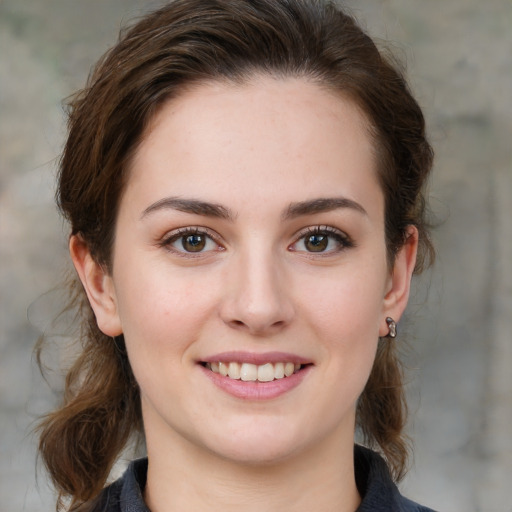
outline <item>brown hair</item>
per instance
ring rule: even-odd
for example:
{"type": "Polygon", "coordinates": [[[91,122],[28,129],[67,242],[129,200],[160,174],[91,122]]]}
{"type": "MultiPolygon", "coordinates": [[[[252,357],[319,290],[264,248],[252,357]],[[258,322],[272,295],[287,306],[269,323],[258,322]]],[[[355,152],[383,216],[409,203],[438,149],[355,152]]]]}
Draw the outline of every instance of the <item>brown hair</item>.
{"type": "MultiPolygon", "coordinates": [[[[177,0],[143,18],[123,34],[115,47],[98,63],[86,86],[70,103],[69,134],[60,165],[57,200],[62,213],[71,225],[71,233],[80,235],[98,263],[111,271],[111,256],[117,212],[130,161],[147,126],[164,101],[177,96],[190,84],[218,80],[241,83],[260,73],[278,77],[302,77],[354,100],[367,117],[378,158],[378,175],[385,197],[385,229],[389,263],[406,240],[408,225],[419,228],[418,272],[433,254],[425,221],[424,185],[431,168],[433,153],[426,139],[424,118],[399,69],[380,53],[373,42],[350,17],[332,3],[315,0],[177,0]]],[[[121,337],[113,342],[99,330],[79,282],[75,284],[75,303],[80,303],[82,314],[81,353],[67,376],[63,407],[48,415],[41,424],[40,452],[61,497],[70,497],[72,510],[89,501],[102,490],[114,462],[132,433],[141,433],[140,400],[121,337]]],[[[408,449],[403,430],[406,419],[406,406],[400,364],[394,343],[381,341],[373,370],[358,404],[357,421],[368,445],[380,448],[397,480],[405,471],[408,449]]]]}

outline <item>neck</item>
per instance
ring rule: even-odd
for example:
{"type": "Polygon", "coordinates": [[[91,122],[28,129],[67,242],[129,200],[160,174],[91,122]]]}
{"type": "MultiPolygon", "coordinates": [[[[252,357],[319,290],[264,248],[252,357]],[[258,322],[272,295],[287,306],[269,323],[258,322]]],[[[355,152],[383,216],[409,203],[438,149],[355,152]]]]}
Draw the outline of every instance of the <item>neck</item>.
{"type": "Polygon", "coordinates": [[[327,439],[319,446],[285,460],[266,464],[246,464],[225,459],[188,443],[172,443],[172,446],[164,447],[159,443],[153,447],[148,436],[148,476],[144,499],[152,512],[184,512],[201,510],[205,512],[234,511],[254,512],[264,510],[268,512],[304,512],[314,510],[329,512],[354,512],[361,501],[355,484],[353,454],[353,442],[351,438],[340,444],[338,436],[335,444],[327,439]]]}

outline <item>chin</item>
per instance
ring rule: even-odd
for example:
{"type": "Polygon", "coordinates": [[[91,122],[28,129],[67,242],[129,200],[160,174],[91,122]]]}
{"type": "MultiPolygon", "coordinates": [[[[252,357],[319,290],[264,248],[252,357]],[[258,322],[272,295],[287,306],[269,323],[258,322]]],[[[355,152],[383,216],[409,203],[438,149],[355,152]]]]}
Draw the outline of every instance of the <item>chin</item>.
{"type": "Polygon", "coordinates": [[[257,467],[260,466],[272,466],[286,461],[293,458],[296,451],[296,447],[274,446],[263,446],[258,443],[247,443],[243,446],[232,446],[223,450],[220,454],[218,450],[216,454],[225,460],[245,466],[257,467]]]}
{"type": "Polygon", "coordinates": [[[301,439],[293,429],[287,429],[280,426],[259,424],[246,429],[230,429],[231,433],[227,436],[225,430],[220,436],[214,436],[218,439],[212,443],[211,438],[207,444],[210,451],[224,459],[242,464],[255,466],[262,465],[270,465],[291,459],[308,443],[306,439],[301,439]]]}

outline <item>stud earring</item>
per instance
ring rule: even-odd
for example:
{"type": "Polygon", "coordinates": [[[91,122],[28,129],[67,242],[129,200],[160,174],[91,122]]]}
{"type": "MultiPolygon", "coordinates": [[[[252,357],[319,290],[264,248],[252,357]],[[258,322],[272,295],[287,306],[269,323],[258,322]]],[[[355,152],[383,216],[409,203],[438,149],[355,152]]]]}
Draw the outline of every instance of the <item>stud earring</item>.
{"type": "Polygon", "coordinates": [[[386,320],[389,330],[387,337],[391,338],[395,338],[397,335],[397,329],[396,322],[391,317],[387,317],[386,320]]]}

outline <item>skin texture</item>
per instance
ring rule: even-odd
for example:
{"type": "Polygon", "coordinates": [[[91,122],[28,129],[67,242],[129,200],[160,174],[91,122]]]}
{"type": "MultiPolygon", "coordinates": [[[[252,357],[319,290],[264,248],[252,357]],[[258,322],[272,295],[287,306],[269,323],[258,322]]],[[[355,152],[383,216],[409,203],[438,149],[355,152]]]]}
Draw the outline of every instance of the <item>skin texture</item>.
{"type": "Polygon", "coordinates": [[[354,480],[352,454],[356,403],[370,373],[379,337],[387,334],[386,316],[398,320],[406,307],[418,236],[414,228],[389,272],[384,234],[384,198],[378,183],[372,145],[363,116],[353,103],[304,80],[257,77],[246,85],[212,83],[199,85],[164,105],[154,119],[132,163],[117,222],[112,276],[95,263],[79,236],[71,238],[71,253],[102,331],[111,336],[124,334],[130,361],[140,387],[149,461],[146,501],[153,512],[176,510],[233,510],[243,505],[245,510],[355,510],[359,500],[354,480]],[[215,385],[200,362],[226,351],[241,351],[253,355],[281,351],[310,363],[299,384],[278,396],[260,400],[236,397],[215,385]],[[200,252],[187,252],[182,242],[189,235],[199,235],[204,247],[200,252]],[[324,251],[312,252],[311,229],[329,239],[324,251]],[[336,197],[336,204],[317,202],[301,208],[296,204],[336,197]],[[298,493],[302,487],[314,492],[298,493]]]}

